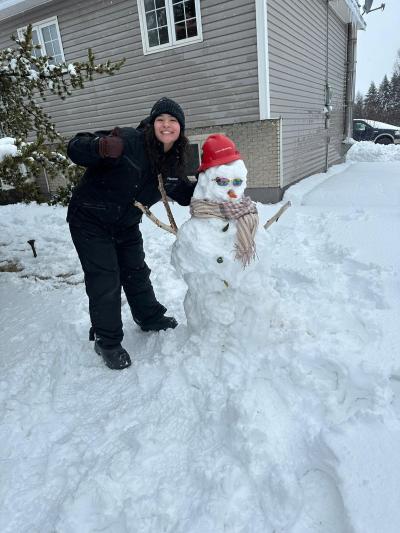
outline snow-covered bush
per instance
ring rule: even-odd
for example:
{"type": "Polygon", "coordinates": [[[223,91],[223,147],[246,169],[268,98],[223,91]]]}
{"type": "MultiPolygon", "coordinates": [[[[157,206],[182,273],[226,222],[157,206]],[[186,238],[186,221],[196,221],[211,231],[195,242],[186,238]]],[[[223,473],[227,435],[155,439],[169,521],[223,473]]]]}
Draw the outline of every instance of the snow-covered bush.
{"type": "Polygon", "coordinates": [[[0,178],[4,184],[14,187],[22,200],[28,201],[37,198],[39,191],[34,179],[46,172],[48,179],[63,174],[68,180],[75,180],[78,169],[65,158],[65,140],[57,131],[49,115],[42,109],[38,100],[46,98],[46,94],[53,94],[65,99],[73,89],[83,88],[85,82],[93,80],[93,76],[104,74],[113,75],[124,64],[124,59],[112,64],[108,61],[103,64],[95,64],[93,52],[89,48],[87,61],[54,65],[50,63],[51,57],[47,56],[34,57],[32,51],[40,46],[32,44],[32,27],[28,26],[23,39],[12,37],[16,47],[0,50],[0,134],[14,139],[15,150],[0,158],[0,178]]]}

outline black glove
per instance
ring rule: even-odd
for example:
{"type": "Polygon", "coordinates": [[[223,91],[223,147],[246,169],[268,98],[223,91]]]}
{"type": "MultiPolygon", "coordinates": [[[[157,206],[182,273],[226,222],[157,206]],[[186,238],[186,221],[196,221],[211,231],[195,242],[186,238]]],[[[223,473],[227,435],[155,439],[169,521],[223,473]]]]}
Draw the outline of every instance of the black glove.
{"type": "Polygon", "coordinates": [[[124,144],[123,139],[119,136],[120,132],[119,128],[114,128],[109,136],[104,137],[100,137],[98,143],[98,151],[99,155],[103,158],[107,157],[112,158],[117,158],[121,156],[124,148],[124,144]]]}

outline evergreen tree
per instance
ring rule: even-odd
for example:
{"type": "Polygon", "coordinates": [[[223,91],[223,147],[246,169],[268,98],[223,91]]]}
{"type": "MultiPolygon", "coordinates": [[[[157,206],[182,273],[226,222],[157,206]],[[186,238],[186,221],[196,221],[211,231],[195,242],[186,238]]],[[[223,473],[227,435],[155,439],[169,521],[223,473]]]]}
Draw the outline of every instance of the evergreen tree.
{"type": "Polygon", "coordinates": [[[361,92],[357,92],[354,103],[353,108],[353,118],[356,119],[364,118],[364,98],[361,92]]]}
{"type": "Polygon", "coordinates": [[[364,100],[364,109],[366,118],[372,120],[380,120],[380,107],[379,96],[378,91],[374,82],[372,81],[369,88],[364,100]]]}
{"type": "Polygon", "coordinates": [[[393,74],[391,80],[391,94],[389,107],[390,117],[390,123],[391,123],[400,127],[400,48],[397,53],[397,57],[394,64],[393,74]]]}
{"type": "Polygon", "coordinates": [[[390,114],[389,110],[391,99],[391,95],[392,89],[391,84],[388,79],[387,75],[385,75],[379,87],[378,95],[379,107],[379,120],[385,122],[389,122],[389,114],[390,114]]]}
{"type": "Polygon", "coordinates": [[[397,56],[394,65],[393,73],[400,76],[400,49],[398,49],[397,54],[397,56]]]}
{"type": "Polygon", "coordinates": [[[0,176],[3,182],[13,187],[18,191],[20,199],[28,201],[37,197],[39,193],[35,180],[45,171],[49,178],[62,174],[68,178],[73,178],[76,173],[76,166],[70,165],[65,156],[65,141],[57,131],[49,115],[42,108],[37,100],[46,99],[46,94],[53,94],[65,99],[73,89],[83,88],[85,82],[92,80],[94,76],[104,74],[113,75],[124,64],[124,59],[113,64],[108,61],[103,64],[95,64],[95,57],[89,48],[87,61],[54,65],[48,62],[53,58],[46,56],[34,57],[33,50],[41,46],[32,44],[32,28],[30,24],[24,34],[23,40],[12,37],[16,47],[0,50],[0,134],[14,138],[18,151],[17,155],[5,157],[0,163],[0,176]]]}
{"type": "Polygon", "coordinates": [[[392,76],[390,83],[391,88],[390,93],[390,98],[388,108],[388,122],[395,125],[400,126],[400,69],[398,73],[395,72],[392,76]]]}

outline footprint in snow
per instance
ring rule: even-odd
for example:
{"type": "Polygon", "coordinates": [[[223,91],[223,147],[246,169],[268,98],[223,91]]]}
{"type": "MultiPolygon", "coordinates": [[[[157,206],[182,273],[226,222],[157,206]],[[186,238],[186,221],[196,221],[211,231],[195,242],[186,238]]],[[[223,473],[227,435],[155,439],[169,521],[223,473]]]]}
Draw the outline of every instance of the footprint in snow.
{"type": "Polygon", "coordinates": [[[303,492],[303,498],[304,504],[295,525],[290,533],[349,533],[353,531],[346,517],[346,512],[340,492],[333,478],[321,469],[316,468],[307,471],[300,480],[300,485],[303,492]]]}
{"type": "Polygon", "coordinates": [[[359,379],[359,383],[354,382],[349,371],[336,362],[325,359],[318,360],[308,359],[302,359],[294,362],[291,371],[291,378],[294,384],[310,392],[313,396],[317,395],[323,403],[328,420],[335,424],[343,422],[359,412],[372,411],[377,403],[376,392],[376,384],[372,376],[366,375],[359,379]]]}

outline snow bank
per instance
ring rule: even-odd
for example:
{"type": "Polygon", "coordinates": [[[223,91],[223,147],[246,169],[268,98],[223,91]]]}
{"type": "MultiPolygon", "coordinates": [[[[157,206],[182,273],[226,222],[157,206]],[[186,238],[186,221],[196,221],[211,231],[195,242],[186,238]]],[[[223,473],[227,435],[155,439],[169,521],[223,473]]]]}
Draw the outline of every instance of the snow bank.
{"type": "Polygon", "coordinates": [[[317,187],[337,174],[339,174],[347,169],[350,163],[342,163],[344,164],[335,165],[329,168],[327,172],[316,174],[300,181],[286,190],[284,194],[283,201],[285,202],[290,201],[294,205],[301,205],[305,196],[317,187]]]}
{"type": "Polygon", "coordinates": [[[348,162],[369,162],[400,161],[400,145],[391,144],[391,145],[376,144],[369,141],[361,141],[352,145],[352,146],[347,153],[346,160],[348,162]]]}

